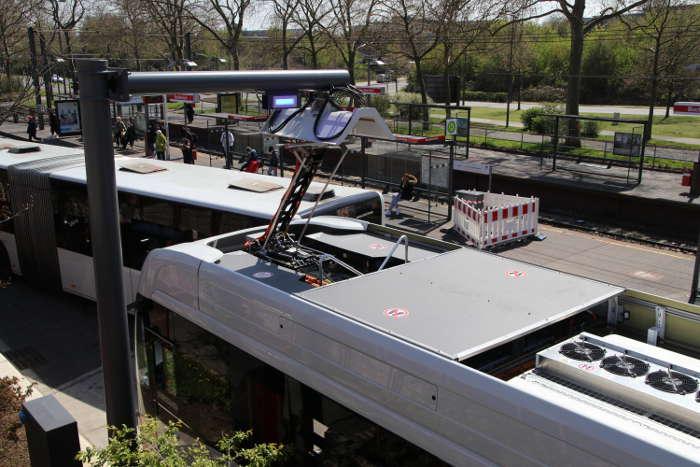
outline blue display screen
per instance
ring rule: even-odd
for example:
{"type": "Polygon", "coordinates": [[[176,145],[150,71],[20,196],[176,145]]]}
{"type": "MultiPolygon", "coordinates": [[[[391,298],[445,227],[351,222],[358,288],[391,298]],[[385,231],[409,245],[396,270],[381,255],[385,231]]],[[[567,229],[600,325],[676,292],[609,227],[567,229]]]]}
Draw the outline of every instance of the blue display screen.
{"type": "Polygon", "coordinates": [[[272,95],[271,108],[276,109],[280,109],[295,108],[299,106],[299,99],[297,95],[291,94],[286,95],[272,95]]]}

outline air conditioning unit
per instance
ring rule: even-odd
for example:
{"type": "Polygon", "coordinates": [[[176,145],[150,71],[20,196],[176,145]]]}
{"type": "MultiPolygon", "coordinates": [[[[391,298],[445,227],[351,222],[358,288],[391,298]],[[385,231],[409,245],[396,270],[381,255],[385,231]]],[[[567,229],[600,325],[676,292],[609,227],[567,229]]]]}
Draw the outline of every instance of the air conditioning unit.
{"type": "Polygon", "coordinates": [[[667,425],[677,424],[700,432],[700,361],[677,353],[617,335],[601,337],[584,333],[537,353],[535,374],[570,383],[584,391],[591,391],[596,397],[619,403],[667,425]]]}

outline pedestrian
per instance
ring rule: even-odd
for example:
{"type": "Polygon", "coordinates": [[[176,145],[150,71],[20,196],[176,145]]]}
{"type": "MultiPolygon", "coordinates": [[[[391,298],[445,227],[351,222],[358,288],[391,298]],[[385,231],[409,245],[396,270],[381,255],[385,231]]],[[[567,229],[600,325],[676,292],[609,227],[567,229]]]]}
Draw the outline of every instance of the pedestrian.
{"type": "Polygon", "coordinates": [[[183,160],[185,164],[195,164],[196,153],[195,150],[194,141],[192,135],[186,130],[185,130],[181,148],[183,156],[183,160]]]}
{"type": "Polygon", "coordinates": [[[133,117],[130,117],[128,121],[128,122],[126,130],[126,142],[130,147],[132,150],[133,148],[136,137],[136,133],[135,124],[133,117]]]}
{"type": "Polygon", "coordinates": [[[59,119],[55,111],[50,109],[49,114],[49,123],[51,136],[59,136],[59,130],[60,124],[59,119]]]}
{"type": "Polygon", "coordinates": [[[389,208],[386,212],[386,216],[396,215],[400,215],[398,204],[400,200],[412,200],[414,188],[418,181],[414,175],[410,173],[404,173],[401,180],[398,192],[393,195],[389,208]]]}
{"type": "Polygon", "coordinates": [[[116,117],[115,124],[114,135],[115,133],[115,142],[118,148],[120,145],[124,150],[126,147],[126,126],[121,117],[116,117]]]}
{"type": "Polygon", "coordinates": [[[235,141],[234,134],[226,128],[221,132],[220,142],[221,146],[222,146],[225,158],[225,169],[231,169],[233,164],[233,149],[235,141]]]}
{"type": "Polygon", "coordinates": [[[257,151],[254,149],[247,148],[250,149],[248,158],[246,162],[241,166],[240,170],[246,172],[253,173],[257,173],[260,167],[260,162],[257,155],[257,151]]]}
{"type": "Polygon", "coordinates": [[[145,151],[147,157],[154,157],[155,146],[156,132],[155,126],[153,122],[149,122],[148,127],[146,132],[145,151]]]}
{"type": "Polygon", "coordinates": [[[187,124],[191,124],[193,121],[195,112],[194,109],[193,105],[189,103],[185,103],[184,106],[184,112],[187,124]]]}
{"type": "Polygon", "coordinates": [[[155,143],[155,149],[156,155],[158,160],[165,160],[166,147],[168,143],[166,138],[163,132],[159,128],[156,132],[155,143]]]}
{"type": "Polygon", "coordinates": [[[27,129],[26,131],[28,135],[29,140],[38,139],[36,134],[37,132],[37,124],[34,115],[29,115],[27,118],[27,129]]]}
{"type": "Polygon", "coordinates": [[[280,159],[279,154],[277,150],[274,146],[270,146],[268,151],[270,156],[269,159],[269,166],[266,174],[273,176],[277,176],[277,170],[280,165],[280,159]]]}

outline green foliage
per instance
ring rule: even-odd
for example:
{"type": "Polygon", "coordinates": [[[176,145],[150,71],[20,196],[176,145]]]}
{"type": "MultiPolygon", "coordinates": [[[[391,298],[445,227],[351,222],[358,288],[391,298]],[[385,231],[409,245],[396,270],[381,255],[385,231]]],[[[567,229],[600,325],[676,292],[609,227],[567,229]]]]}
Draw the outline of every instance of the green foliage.
{"type": "MultiPolygon", "coordinates": [[[[397,106],[393,106],[396,112],[402,120],[407,120],[409,117],[413,120],[419,120],[423,118],[423,110],[419,107],[411,107],[409,111],[409,105],[401,105],[397,106]]],[[[421,95],[417,93],[400,92],[394,95],[394,102],[405,104],[422,104],[421,95]]],[[[428,103],[432,103],[432,99],[428,98],[428,103]]]]}
{"type": "Polygon", "coordinates": [[[371,96],[370,99],[369,105],[374,108],[384,117],[388,117],[390,113],[391,105],[391,98],[385,94],[371,96]]]}
{"type": "Polygon", "coordinates": [[[597,121],[585,120],[583,123],[583,127],[581,133],[582,136],[586,137],[597,138],[599,134],[599,122],[597,121]]]}
{"type": "Polygon", "coordinates": [[[165,427],[152,418],[146,418],[136,434],[133,429],[123,427],[119,429],[112,427],[113,435],[105,448],[87,448],[78,454],[77,459],[94,467],[106,467],[116,465],[143,466],[193,467],[227,467],[232,463],[257,467],[265,467],[277,465],[283,462],[288,455],[284,446],[276,444],[267,444],[251,445],[252,431],[238,432],[223,437],[217,444],[220,454],[214,454],[202,443],[198,440],[187,446],[181,444],[178,434],[180,428],[179,424],[171,422],[165,427]]]}
{"type": "Polygon", "coordinates": [[[521,92],[521,100],[539,102],[564,102],[566,95],[566,89],[562,87],[557,87],[544,84],[530,87],[521,92]]]}
{"type": "Polygon", "coordinates": [[[14,76],[8,77],[4,75],[0,75],[0,95],[5,96],[20,93],[24,88],[22,80],[19,76],[14,76]]]}
{"type": "Polygon", "coordinates": [[[541,134],[553,134],[554,130],[554,118],[545,116],[545,114],[551,114],[562,113],[562,109],[555,104],[547,104],[543,106],[530,108],[521,114],[521,120],[524,126],[525,131],[541,134]]]}
{"type": "Polygon", "coordinates": [[[507,92],[498,92],[476,91],[465,91],[463,94],[464,100],[471,101],[501,102],[506,102],[508,96],[507,92]]]}

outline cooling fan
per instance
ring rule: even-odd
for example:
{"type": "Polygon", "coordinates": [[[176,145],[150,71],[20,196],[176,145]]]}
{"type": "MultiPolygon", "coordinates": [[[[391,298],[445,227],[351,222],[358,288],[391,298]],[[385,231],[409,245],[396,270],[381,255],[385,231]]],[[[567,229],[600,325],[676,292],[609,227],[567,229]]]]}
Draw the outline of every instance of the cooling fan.
{"type": "Polygon", "coordinates": [[[698,388],[698,381],[689,376],[678,372],[673,371],[669,370],[660,370],[650,373],[646,378],[646,384],[647,384],[654,388],[665,392],[683,395],[689,394],[696,391],[698,388]]]}
{"type": "Polygon", "coordinates": [[[605,356],[606,350],[600,347],[583,341],[576,341],[563,344],[558,352],[568,358],[580,361],[584,361],[593,362],[601,359],[605,356]]]}
{"type": "Polygon", "coordinates": [[[602,368],[611,373],[616,375],[630,377],[637,377],[646,374],[649,370],[649,364],[641,360],[625,355],[617,355],[604,358],[600,365],[602,368]]]}

